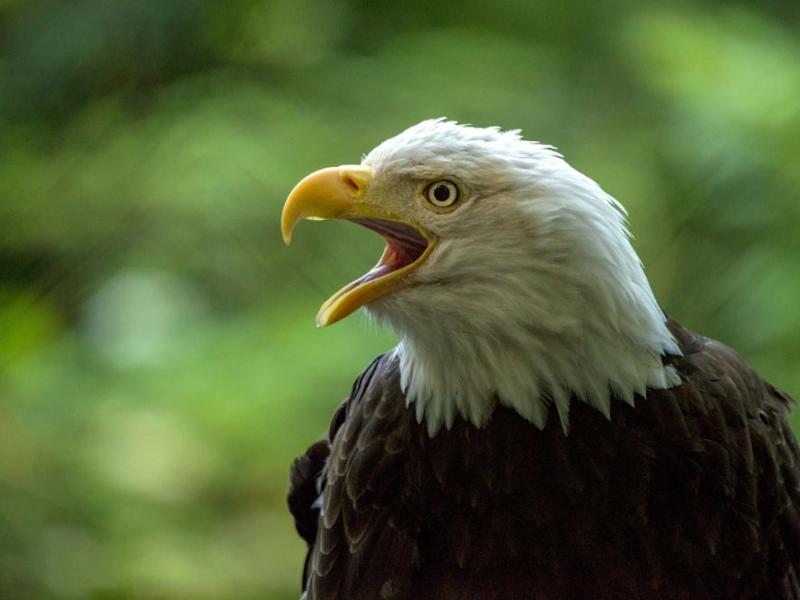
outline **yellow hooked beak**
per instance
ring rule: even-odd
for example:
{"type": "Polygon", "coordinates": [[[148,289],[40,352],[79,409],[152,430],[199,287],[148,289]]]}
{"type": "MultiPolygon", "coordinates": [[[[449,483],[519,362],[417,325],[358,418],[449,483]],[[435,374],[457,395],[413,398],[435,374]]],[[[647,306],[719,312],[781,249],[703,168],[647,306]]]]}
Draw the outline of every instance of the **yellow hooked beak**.
{"type": "Polygon", "coordinates": [[[368,273],[338,291],[322,305],[317,316],[317,326],[323,327],[344,318],[360,307],[402,286],[408,279],[408,274],[424,262],[432,250],[435,242],[432,236],[417,224],[406,220],[380,205],[364,200],[372,177],[372,168],[359,165],[344,165],[319,170],[307,176],[296,185],[287,198],[281,215],[281,231],[284,242],[289,246],[295,225],[303,219],[315,220],[338,219],[351,220],[376,231],[387,241],[387,246],[377,265],[368,273]]]}

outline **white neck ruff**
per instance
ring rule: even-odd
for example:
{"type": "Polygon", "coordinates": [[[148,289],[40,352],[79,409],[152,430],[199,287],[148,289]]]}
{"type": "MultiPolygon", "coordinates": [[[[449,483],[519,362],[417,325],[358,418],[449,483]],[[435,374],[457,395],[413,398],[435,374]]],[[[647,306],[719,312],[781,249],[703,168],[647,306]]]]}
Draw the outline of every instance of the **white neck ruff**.
{"type": "Polygon", "coordinates": [[[672,367],[662,365],[661,357],[664,352],[679,353],[667,331],[659,332],[664,342],[655,348],[625,342],[625,334],[608,335],[610,331],[583,329],[557,333],[529,326],[503,338],[492,335],[463,338],[455,344],[460,350],[454,355],[452,338],[433,329],[425,331],[423,325],[419,331],[407,332],[394,350],[400,362],[401,386],[406,396],[407,406],[414,408],[418,422],[425,421],[430,435],[435,435],[443,425],[449,429],[458,415],[479,427],[486,421],[496,402],[512,408],[541,430],[545,427],[550,407],[554,405],[565,433],[569,431],[569,411],[572,397],[588,404],[610,418],[611,399],[614,395],[632,406],[635,394],[646,395],[646,388],[665,389],[680,383],[680,378],[672,367]]]}

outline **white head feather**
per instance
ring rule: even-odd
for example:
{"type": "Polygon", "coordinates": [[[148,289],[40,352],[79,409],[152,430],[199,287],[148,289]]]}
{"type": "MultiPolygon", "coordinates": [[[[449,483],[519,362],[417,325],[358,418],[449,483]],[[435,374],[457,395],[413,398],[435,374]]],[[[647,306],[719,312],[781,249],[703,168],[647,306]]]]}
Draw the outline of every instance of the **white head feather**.
{"type": "Polygon", "coordinates": [[[549,407],[554,405],[567,432],[571,397],[586,402],[609,417],[612,395],[632,404],[635,394],[680,383],[676,372],[662,366],[661,355],[679,353],[629,238],[624,208],[593,181],[570,167],[552,147],[521,139],[519,131],[469,127],[440,119],[425,121],[382,143],[362,160],[375,172],[368,193],[433,232],[440,240],[428,259],[414,273],[414,284],[367,304],[367,312],[399,333],[398,354],[406,400],[433,436],[443,425],[450,427],[458,414],[478,426],[484,423],[496,402],[507,405],[541,429],[546,423],[549,407]],[[442,214],[414,201],[421,182],[449,178],[459,184],[463,195],[457,209],[442,214]]]}

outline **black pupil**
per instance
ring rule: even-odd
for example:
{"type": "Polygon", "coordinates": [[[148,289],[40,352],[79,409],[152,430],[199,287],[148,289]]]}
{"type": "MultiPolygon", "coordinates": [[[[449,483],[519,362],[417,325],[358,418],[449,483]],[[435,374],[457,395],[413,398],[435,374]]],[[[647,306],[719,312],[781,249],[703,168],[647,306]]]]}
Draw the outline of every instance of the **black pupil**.
{"type": "Polygon", "coordinates": [[[435,199],[440,202],[443,202],[449,199],[451,194],[449,187],[443,184],[439,184],[434,188],[433,193],[435,199]]]}

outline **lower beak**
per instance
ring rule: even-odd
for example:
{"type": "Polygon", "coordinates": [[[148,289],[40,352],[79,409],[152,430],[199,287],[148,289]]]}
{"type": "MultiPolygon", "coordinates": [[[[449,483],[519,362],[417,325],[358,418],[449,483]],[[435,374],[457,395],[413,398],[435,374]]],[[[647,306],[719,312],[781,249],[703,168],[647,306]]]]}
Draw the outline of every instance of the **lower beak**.
{"type": "Polygon", "coordinates": [[[387,240],[387,247],[377,265],[368,273],[341,289],[323,304],[317,316],[317,325],[321,327],[331,324],[347,316],[358,308],[390,292],[407,285],[410,273],[428,257],[435,243],[431,235],[417,224],[406,220],[380,205],[364,200],[372,178],[371,167],[356,165],[344,165],[320,170],[308,175],[296,185],[286,200],[281,217],[281,231],[285,244],[290,244],[295,225],[303,219],[318,220],[341,219],[354,221],[380,233],[387,240]]]}

